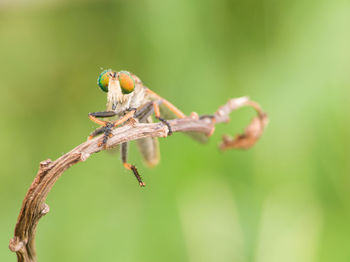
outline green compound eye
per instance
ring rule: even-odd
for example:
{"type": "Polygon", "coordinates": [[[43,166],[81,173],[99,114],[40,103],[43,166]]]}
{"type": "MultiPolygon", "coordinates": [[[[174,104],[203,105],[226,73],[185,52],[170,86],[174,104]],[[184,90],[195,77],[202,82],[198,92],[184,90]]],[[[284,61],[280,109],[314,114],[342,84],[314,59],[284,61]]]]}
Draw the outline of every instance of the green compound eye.
{"type": "Polygon", "coordinates": [[[121,89],[123,93],[124,94],[128,94],[134,91],[135,86],[135,82],[133,78],[130,74],[130,73],[126,71],[123,71],[119,72],[119,81],[121,89]]]}
{"type": "Polygon", "coordinates": [[[109,76],[109,72],[113,71],[110,69],[106,69],[108,70],[104,70],[99,76],[97,82],[98,86],[100,87],[102,91],[107,92],[108,92],[109,76]]]}

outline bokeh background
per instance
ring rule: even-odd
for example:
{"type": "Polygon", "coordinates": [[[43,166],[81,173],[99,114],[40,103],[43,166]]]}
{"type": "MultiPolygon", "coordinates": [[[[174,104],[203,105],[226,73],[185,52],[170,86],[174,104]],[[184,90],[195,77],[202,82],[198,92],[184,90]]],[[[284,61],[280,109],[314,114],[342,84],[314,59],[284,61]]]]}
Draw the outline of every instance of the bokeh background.
{"type": "Polygon", "coordinates": [[[242,131],[254,114],[253,110],[246,108],[232,114],[232,122],[219,125],[209,144],[203,146],[180,134],[160,140],[162,159],[160,165],[150,170],[143,166],[136,148],[132,147],[129,159],[138,166],[147,185],[144,189],[139,187],[134,177],[122,167],[118,155],[102,152],[68,170],[55,185],[47,200],[52,211],[39,222],[37,237],[38,261],[187,261],[191,262],[228,261],[278,262],[283,261],[350,261],[350,225],[350,141],[349,104],[350,86],[350,2],[345,0],[302,0],[288,1],[266,0],[233,1],[225,0],[133,1],[67,0],[0,0],[0,66],[1,154],[0,177],[0,261],[16,261],[15,255],[9,251],[8,246],[24,196],[36,173],[40,161],[48,158],[55,159],[82,142],[96,126],[87,118],[87,112],[104,110],[106,95],[97,88],[96,81],[101,67],[133,71],[151,88],[171,101],[185,112],[211,113],[230,98],[246,95],[259,102],[268,113],[271,121],[261,140],[252,150],[219,152],[217,145],[223,132],[232,134],[242,131]]]}

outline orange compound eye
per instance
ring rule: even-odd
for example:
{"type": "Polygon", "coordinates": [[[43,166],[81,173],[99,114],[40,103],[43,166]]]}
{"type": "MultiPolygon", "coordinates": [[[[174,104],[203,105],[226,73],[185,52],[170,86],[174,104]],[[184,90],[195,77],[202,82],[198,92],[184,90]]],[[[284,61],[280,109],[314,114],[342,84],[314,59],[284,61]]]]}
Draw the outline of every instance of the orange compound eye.
{"type": "Polygon", "coordinates": [[[128,94],[134,91],[135,86],[135,82],[133,78],[132,77],[129,72],[125,71],[121,71],[120,73],[119,71],[119,81],[121,89],[124,94],[128,94]]]}
{"type": "Polygon", "coordinates": [[[109,73],[113,70],[109,69],[108,70],[104,70],[99,76],[97,82],[98,86],[100,87],[102,91],[107,92],[108,92],[109,77],[109,73]]]}

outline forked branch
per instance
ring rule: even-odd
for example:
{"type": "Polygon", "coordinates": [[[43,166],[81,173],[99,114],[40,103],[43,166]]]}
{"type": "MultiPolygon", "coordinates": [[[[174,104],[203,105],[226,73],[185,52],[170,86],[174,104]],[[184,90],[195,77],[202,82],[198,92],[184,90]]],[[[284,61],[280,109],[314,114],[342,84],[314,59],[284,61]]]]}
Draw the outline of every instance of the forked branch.
{"type": "MultiPolygon", "coordinates": [[[[91,154],[104,150],[98,146],[100,136],[79,145],[53,162],[49,159],[41,162],[39,170],[24,199],[22,205],[18,218],[13,237],[10,241],[9,247],[11,251],[16,252],[18,261],[21,262],[32,262],[36,261],[35,239],[36,227],[40,218],[49,212],[49,208],[45,201],[48,194],[55,183],[65,170],[72,166],[89,158],[91,154]]],[[[229,100],[226,104],[219,108],[217,112],[210,117],[198,117],[197,113],[192,113],[190,117],[168,121],[171,126],[173,132],[198,132],[203,133],[209,136],[213,134],[216,124],[230,121],[229,114],[236,109],[246,106],[254,108],[257,113],[243,134],[237,136],[233,139],[227,136],[223,136],[223,141],[220,146],[220,149],[225,150],[230,148],[241,149],[246,149],[254,145],[261,135],[268,122],[267,116],[256,102],[252,101],[247,97],[243,97],[229,100]]],[[[132,123],[132,124],[113,129],[112,136],[107,143],[107,148],[111,148],[116,146],[121,143],[146,137],[166,137],[169,131],[167,126],[161,123],[154,123],[150,124],[140,123],[132,123]]]]}

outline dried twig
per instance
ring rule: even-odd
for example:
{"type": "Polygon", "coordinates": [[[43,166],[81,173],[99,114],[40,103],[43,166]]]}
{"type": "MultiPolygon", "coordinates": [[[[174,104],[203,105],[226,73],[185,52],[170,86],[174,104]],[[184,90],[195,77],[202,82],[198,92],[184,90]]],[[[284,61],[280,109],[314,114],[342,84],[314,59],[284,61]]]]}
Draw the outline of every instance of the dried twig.
{"type": "MultiPolygon", "coordinates": [[[[98,137],[81,144],[69,152],[54,161],[49,159],[40,163],[40,167],[37,175],[31,185],[23,201],[21,209],[15,229],[14,236],[10,241],[9,247],[11,251],[16,252],[18,261],[25,262],[31,262],[36,261],[35,240],[36,227],[40,218],[49,212],[49,208],[45,201],[48,194],[55,183],[65,170],[71,166],[87,159],[92,154],[104,150],[97,145],[101,138],[98,137]]],[[[242,98],[231,99],[214,114],[212,118],[208,117],[199,118],[196,113],[192,113],[189,118],[169,120],[173,132],[200,132],[209,136],[214,132],[215,124],[229,121],[229,113],[243,106],[252,106],[257,112],[258,116],[253,119],[251,123],[246,129],[244,134],[238,135],[234,140],[225,135],[220,148],[223,150],[230,148],[248,148],[255,144],[257,140],[261,135],[268,121],[267,117],[258,104],[252,101],[247,97],[240,97],[242,98]]],[[[119,128],[114,129],[112,133],[114,135],[107,141],[107,147],[110,148],[114,147],[121,143],[146,137],[166,137],[168,133],[168,127],[161,123],[144,124],[138,123],[134,123],[131,125],[125,125],[119,128]]]]}

